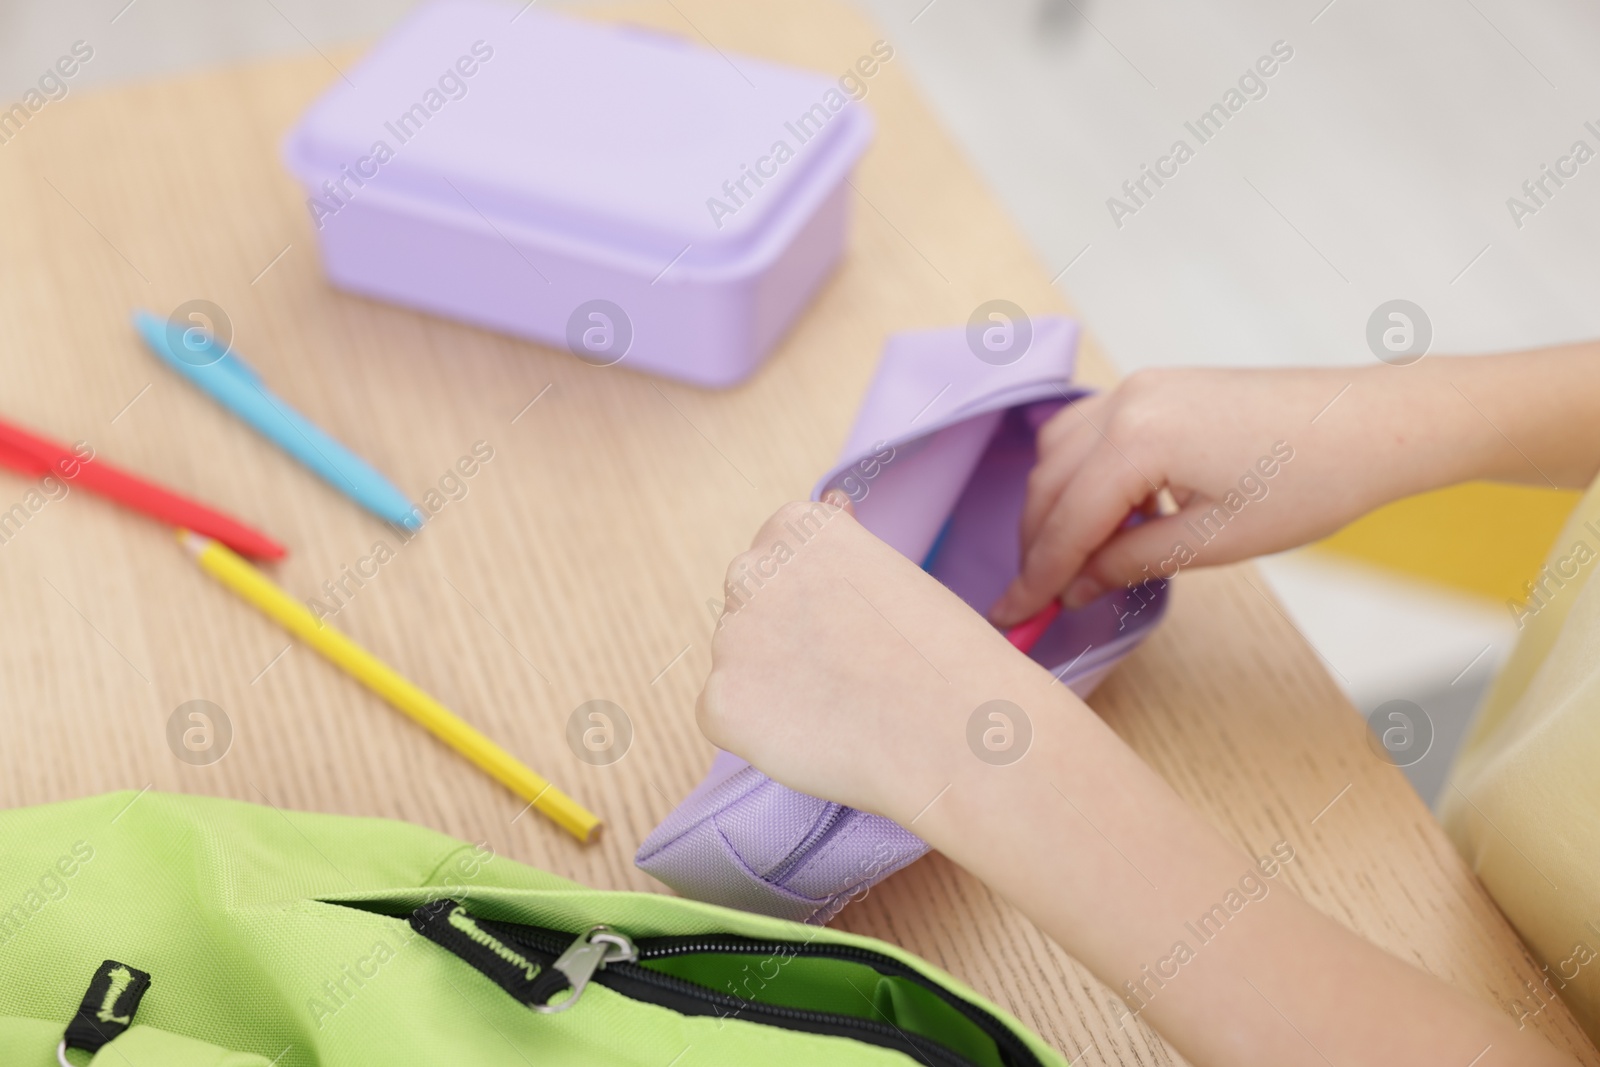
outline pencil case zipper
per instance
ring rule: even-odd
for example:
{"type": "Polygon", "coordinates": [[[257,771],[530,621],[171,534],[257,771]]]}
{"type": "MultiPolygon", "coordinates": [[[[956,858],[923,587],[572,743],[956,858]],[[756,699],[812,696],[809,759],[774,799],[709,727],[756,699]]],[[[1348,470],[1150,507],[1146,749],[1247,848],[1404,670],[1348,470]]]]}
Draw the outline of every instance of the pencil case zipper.
{"type": "MultiPolygon", "coordinates": [[[[467,916],[472,925],[535,959],[541,975],[516,996],[534,1010],[547,1013],[567,1010],[579,1003],[589,984],[599,984],[627,998],[686,1014],[734,1018],[795,1031],[848,1038],[898,1051],[931,1067],[980,1067],[977,1062],[936,1040],[889,1023],[848,1014],[770,1004],[727,993],[645,966],[648,961],[703,954],[835,960],[868,967],[878,975],[910,982],[937,997],[990,1040],[1003,1067],[1042,1067],[1041,1061],[1014,1032],[992,1013],[962,998],[901,961],[869,949],[829,943],[750,939],[738,935],[710,934],[635,939],[607,925],[594,925],[577,934],[553,928],[467,916]],[[554,994],[571,991],[558,1001],[554,994]]],[[[466,913],[455,901],[441,900],[417,909],[411,924],[426,936],[440,941],[430,930],[453,907],[458,919],[466,913]]],[[[506,983],[484,970],[510,993],[506,983]]]]}
{"type": "Polygon", "coordinates": [[[778,885],[805,860],[806,856],[827,840],[842,820],[845,810],[843,805],[830,802],[824,816],[803,842],[799,845],[775,868],[765,874],[765,878],[778,885]]]}

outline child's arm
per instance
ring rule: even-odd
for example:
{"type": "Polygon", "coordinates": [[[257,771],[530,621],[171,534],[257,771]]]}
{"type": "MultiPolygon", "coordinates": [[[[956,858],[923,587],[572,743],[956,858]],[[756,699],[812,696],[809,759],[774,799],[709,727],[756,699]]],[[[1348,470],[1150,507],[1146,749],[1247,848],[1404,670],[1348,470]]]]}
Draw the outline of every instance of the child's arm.
{"type": "Polygon", "coordinates": [[[1380,505],[1413,493],[1479,478],[1572,488],[1587,486],[1600,465],[1600,342],[1517,354],[1429,359],[1408,367],[1259,370],[1164,370],[1136,373],[1113,391],[1067,408],[1046,424],[1023,518],[1023,574],[990,613],[997,624],[1008,627],[1032,615],[1058,594],[1073,608],[1114,587],[1173,574],[1178,567],[1227,563],[1319,539],[1380,505]],[[1124,517],[1139,508],[1153,515],[1156,490],[1170,489],[1180,511],[1119,532],[1124,517]]]}
{"type": "Polygon", "coordinates": [[[1093,713],[946,589],[858,525],[845,511],[816,504],[785,507],[729,569],[730,584],[752,569],[762,579],[719,626],[697,715],[708,737],[793,788],[892,817],[980,877],[1119,993],[1129,981],[1146,992],[1129,1002],[1197,1067],[1362,1064],[1451,1067],[1572,1063],[1505,1014],[1384,953],[1308,906],[1202,820],[1093,713]],[[979,705],[1001,698],[1024,708],[1035,735],[1024,759],[1002,767],[982,761],[967,742],[969,721],[979,705]],[[1164,973],[1158,988],[1144,968],[1164,973]],[[793,530],[816,531],[800,542],[793,530]]]}

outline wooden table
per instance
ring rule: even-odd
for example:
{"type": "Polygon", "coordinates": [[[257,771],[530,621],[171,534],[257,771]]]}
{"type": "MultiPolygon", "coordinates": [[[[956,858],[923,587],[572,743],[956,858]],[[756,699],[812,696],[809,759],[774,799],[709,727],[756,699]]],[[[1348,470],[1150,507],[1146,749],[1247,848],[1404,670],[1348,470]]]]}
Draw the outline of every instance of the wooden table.
{"type": "MultiPolygon", "coordinates": [[[[692,720],[724,565],[779,502],[802,496],[841,443],[886,333],[963,322],[980,301],[1003,296],[1036,313],[1068,310],[1040,264],[914,91],[899,57],[869,82],[879,138],[854,180],[859,193],[849,259],[763,373],[735,392],[703,392],[334,292],[321,279],[307,207],[276,158],[280,135],[353,53],[260,65],[52,103],[0,152],[0,322],[5,414],[210,500],[266,527],[295,549],[277,574],[294,593],[310,597],[393,535],[271,448],[143,351],[127,320],[137,305],[167,312],[192,297],[215,301],[230,313],[240,349],[292,401],[419,497],[481,440],[494,458],[338,612],[336,623],[605,815],[611,827],[600,844],[584,849],[475,770],[200,574],[164,529],[76,492],[46,503],[0,546],[0,803],[23,806],[131,786],[220,795],[283,807],[412,819],[601,888],[660,889],[631,865],[635,846],[703,774],[712,752],[692,720]],[[593,697],[618,701],[635,725],[633,750],[611,767],[580,764],[563,741],[568,714],[593,697]],[[221,762],[190,767],[168,751],[168,716],[191,698],[223,707],[236,736],[221,762]]],[[[1094,698],[1096,709],[1229,837],[1259,853],[1286,839],[1299,853],[1285,878],[1319,907],[1386,948],[1486,1000],[1509,1005],[1538,974],[1533,962],[1399,772],[1371,754],[1361,722],[1250,567],[1183,575],[1169,622],[1094,698]]],[[[899,942],[962,976],[1085,1063],[1160,1064],[1176,1058],[1141,1022],[1118,1027],[1120,1001],[964,871],[931,856],[845,912],[839,925],[899,942]]],[[[676,0],[626,9],[623,16],[733,50],[840,73],[884,34],[832,1],[676,0]]],[[[1559,1005],[1532,1024],[1591,1064],[1600,1060],[1559,1005]]],[[[1082,356],[1085,377],[1105,383],[1110,366],[1091,339],[1082,356]]],[[[0,511],[25,498],[29,482],[0,474],[0,511]]]]}

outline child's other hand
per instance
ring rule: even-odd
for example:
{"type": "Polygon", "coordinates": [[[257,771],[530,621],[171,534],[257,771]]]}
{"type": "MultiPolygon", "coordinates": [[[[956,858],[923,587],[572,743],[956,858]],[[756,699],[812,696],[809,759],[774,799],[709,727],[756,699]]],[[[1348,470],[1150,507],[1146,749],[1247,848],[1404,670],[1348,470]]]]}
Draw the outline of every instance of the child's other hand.
{"type": "Polygon", "coordinates": [[[762,526],[749,551],[733,559],[726,574],[725,609],[712,641],[712,668],[696,708],[699,724],[708,738],[792,789],[905,821],[952,777],[941,769],[967,754],[963,741],[966,719],[979,704],[1014,693],[1019,672],[1044,672],[1016,653],[994,627],[918,567],[860,526],[848,510],[826,504],[787,504],[762,526]]]}
{"type": "Polygon", "coordinates": [[[1021,531],[1023,572],[991,610],[996,625],[1010,626],[1029,618],[1059,594],[1068,608],[1079,607],[1110,589],[1174,574],[1181,567],[1227,563],[1300,545],[1331,532],[1396,494],[1381,459],[1383,428],[1391,424],[1395,400],[1358,387],[1319,417],[1356,375],[1347,370],[1148,370],[1130,376],[1116,390],[1064,408],[1040,429],[1040,458],[1030,478],[1021,531]],[[1155,494],[1168,489],[1179,510],[1163,517],[1155,494]],[[1134,527],[1123,523],[1137,511],[1147,520],[1134,527]]]}

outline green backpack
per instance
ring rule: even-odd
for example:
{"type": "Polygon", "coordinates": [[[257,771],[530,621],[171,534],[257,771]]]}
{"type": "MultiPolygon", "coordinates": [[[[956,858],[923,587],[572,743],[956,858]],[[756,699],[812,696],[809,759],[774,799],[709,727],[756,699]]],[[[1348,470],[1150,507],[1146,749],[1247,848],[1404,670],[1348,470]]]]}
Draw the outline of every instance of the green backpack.
{"type": "Polygon", "coordinates": [[[885,942],[660,895],[594,891],[434,832],[399,822],[286,812],[237,802],[147,792],[118,794],[0,813],[0,1061],[6,1067],[298,1067],[364,1065],[708,1067],[725,1064],[927,1065],[931,1067],[1064,1067],[1065,1061],[1015,1019],[935,967],[885,942]]]}

